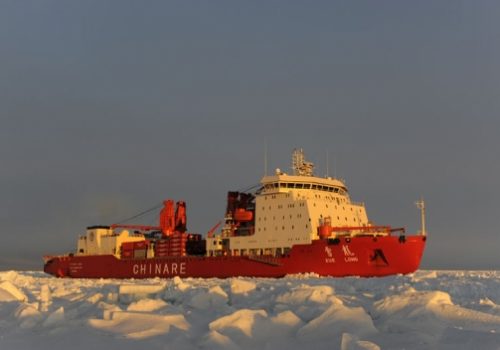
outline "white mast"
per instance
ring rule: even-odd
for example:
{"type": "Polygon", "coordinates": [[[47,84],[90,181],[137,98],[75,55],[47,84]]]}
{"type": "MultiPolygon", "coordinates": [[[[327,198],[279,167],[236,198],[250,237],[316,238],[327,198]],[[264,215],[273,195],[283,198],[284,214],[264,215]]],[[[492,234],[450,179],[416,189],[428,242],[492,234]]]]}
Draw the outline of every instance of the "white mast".
{"type": "Polygon", "coordinates": [[[267,176],[268,164],[268,159],[267,152],[268,154],[268,149],[267,140],[265,143],[264,160],[264,176],[267,176]]]}
{"type": "Polygon", "coordinates": [[[327,149],[326,151],[326,178],[330,177],[329,176],[329,154],[327,149]]]}
{"type": "Polygon", "coordinates": [[[422,226],[421,230],[421,234],[424,236],[428,235],[427,234],[426,230],[425,213],[425,203],[422,197],[419,201],[415,202],[416,206],[421,210],[421,226],[422,226]]]}

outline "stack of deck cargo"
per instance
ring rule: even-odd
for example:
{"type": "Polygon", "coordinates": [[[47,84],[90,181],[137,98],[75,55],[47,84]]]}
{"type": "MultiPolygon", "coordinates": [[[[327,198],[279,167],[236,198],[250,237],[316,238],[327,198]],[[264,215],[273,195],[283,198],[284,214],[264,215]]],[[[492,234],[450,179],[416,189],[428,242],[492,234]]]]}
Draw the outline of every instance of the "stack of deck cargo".
{"type": "Polygon", "coordinates": [[[160,239],[162,240],[157,240],[155,243],[154,249],[155,257],[164,257],[169,256],[169,246],[170,240],[168,239],[160,239]]]}
{"type": "Polygon", "coordinates": [[[186,254],[186,244],[188,237],[188,233],[174,232],[170,237],[170,250],[171,256],[185,256],[186,254]]]}
{"type": "Polygon", "coordinates": [[[121,248],[121,257],[124,258],[134,258],[139,259],[146,258],[147,255],[148,243],[147,241],[141,241],[137,242],[126,242],[122,243],[121,248]]]}
{"type": "Polygon", "coordinates": [[[205,255],[206,253],[206,241],[202,239],[202,235],[200,234],[188,234],[188,239],[186,245],[186,251],[188,255],[205,255]]]}
{"type": "Polygon", "coordinates": [[[134,251],[133,248],[133,242],[126,242],[121,244],[121,258],[132,258],[133,256],[134,251]]]}
{"type": "Polygon", "coordinates": [[[135,242],[134,245],[134,258],[139,259],[143,259],[147,257],[148,242],[146,241],[141,241],[139,242],[135,242]]]}
{"type": "Polygon", "coordinates": [[[190,235],[186,233],[174,232],[168,237],[164,239],[157,240],[154,247],[155,257],[178,256],[186,256],[186,244],[190,235]]]}

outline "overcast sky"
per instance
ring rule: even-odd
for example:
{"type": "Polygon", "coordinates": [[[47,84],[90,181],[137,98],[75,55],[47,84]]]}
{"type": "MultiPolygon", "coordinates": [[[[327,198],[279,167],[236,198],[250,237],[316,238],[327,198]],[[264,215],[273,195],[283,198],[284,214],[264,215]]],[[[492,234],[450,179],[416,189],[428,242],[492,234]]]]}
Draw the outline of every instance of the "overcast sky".
{"type": "MultiPolygon", "coordinates": [[[[419,231],[420,219],[414,201],[423,195],[427,203],[429,240],[422,264],[422,268],[499,269],[500,163],[500,3],[496,1],[138,1],[27,1],[5,0],[0,2],[0,269],[42,269],[42,254],[71,252],[87,225],[114,223],[158,204],[166,198],[187,200],[188,229],[205,234],[224,215],[226,191],[255,185],[264,173],[264,149],[267,142],[269,168],[289,169],[292,148],[303,147],[309,159],[316,163],[317,175],[324,175],[328,152],[331,173],[347,181],[353,201],[365,202],[369,218],[376,223],[406,227],[409,232],[419,231]]],[[[155,223],[152,216],[143,223],[155,223]]]]}

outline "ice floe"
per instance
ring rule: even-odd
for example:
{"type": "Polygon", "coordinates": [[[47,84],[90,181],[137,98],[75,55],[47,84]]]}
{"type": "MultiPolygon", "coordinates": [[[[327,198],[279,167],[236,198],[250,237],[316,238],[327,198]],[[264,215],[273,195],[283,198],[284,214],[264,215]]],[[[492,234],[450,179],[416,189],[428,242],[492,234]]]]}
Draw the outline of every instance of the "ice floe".
{"type": "Polygon", "coordinates": [[[500,349],[500,271],[419,271],[412,275],[377,278],[323,278],[313,275],[288,276],[281,279],[250,278],[212,279],[152,279],[148,280],[58,279],[40,272],[0,271],[0,349],[13,350],[30,348],[55,350],[67,348],[70,341],[72,349],[103,349],[118,348],[124,350],[143,348],[150,350],[174,348],[180,350],[197,348],[206,349],[338,349],[342,350],[415,349],[500,349]]]}

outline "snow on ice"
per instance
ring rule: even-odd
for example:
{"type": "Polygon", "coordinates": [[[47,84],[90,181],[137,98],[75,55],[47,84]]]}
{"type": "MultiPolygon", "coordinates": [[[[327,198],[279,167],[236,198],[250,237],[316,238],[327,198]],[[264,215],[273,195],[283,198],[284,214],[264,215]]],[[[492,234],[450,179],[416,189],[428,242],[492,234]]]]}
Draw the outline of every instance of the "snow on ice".
{"type": "Polygon", "coordinates": [[[312,275],[289,276],[281,279],[238,278],[226,279],[156,279],[142,280],[58,279],[39,272],[9,272],[0,272],[0,350],[30,349],[128,349],[276,349],[338,349],[343,350],[366,349],[500,349],[500,271],[419,271],[413,275],[378,278],[322,278],[312,275]]]}

